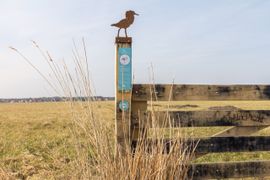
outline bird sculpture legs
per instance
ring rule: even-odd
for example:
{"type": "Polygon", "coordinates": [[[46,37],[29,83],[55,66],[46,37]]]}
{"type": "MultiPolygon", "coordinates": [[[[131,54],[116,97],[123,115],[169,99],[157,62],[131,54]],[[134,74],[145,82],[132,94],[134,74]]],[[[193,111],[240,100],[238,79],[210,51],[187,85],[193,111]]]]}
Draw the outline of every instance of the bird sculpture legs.
{"type": "Polygon", "coordinates": [[[119,28],[117,37],[119,37],[120,32],[121,28],[119,28]]]}
{"type": "MultiPolygon", "coordinates": [[[[120,31],[122,28],[119,28],[118,32],[117,37],[119,37],[120,31]]],[[[125,33],[126,37],[128,37],[127,34],[127,29],[125,27],[125,33]]]]}
{"type": "Polygon", "coordinates": [[[127,29],[125,27],[125,33],[126,37],[128,37],[127,34],[127,29]]]}

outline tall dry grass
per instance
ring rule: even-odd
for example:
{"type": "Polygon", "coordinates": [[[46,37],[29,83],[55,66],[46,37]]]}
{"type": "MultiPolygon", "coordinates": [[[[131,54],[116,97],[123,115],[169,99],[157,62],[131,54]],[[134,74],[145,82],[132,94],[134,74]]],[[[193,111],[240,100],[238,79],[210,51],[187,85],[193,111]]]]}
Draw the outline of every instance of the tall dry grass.
{"type": "Polygon", "coordinates": [[[2,180],[7,179],[11,180],[15,178],[11,178],[13,177],[3,169],[1,167],[0,170],[0,180],[4,179],[2,180]]]}
{"type": "MultiPolygon", "coordinates": [[[[40,53],[50,68],[52,76],[48,77],[41,72],[38,67],[34,65],[30,59],[26,57],[18,50],[12,47],[10,48],[17,53],[40,74],[53,90],[60,96],[68,97],[67,103],[70,105],[70,110],[72,113],[73,126],[70,130],[73,140],[73,144],[76,150],[76,155],[73,161],[73,170],[68,176],[74,179],[155,179],[186,179],[188,174],[188,167],[193,156],[196,143],[187,144],[183,134],[174,135],[170,134],[170,142],[160,130],[161,126],[154,123],[159,119],[155,115],[155,108],[150,104],[150,108],[151,116],[149,116],[152,130],[152,141],[142,130],[135,148],[131,148],[131,143],[127,139],[124,146],[124,154],[121,149],[115,142],[115,134],[103,117],[101,112],[95,103],[95,90],[91,79],[84,39],[82,41],[80,49],[74,41],[73,58],[74,67],[68,67],[65,59],[60,62],[56,60],[46,51],[41,48],[36,42],[32,42],[34,46],[40,53]]],[[[169,122],[172,121],[168,116],[165,121],[169,122]]]]}

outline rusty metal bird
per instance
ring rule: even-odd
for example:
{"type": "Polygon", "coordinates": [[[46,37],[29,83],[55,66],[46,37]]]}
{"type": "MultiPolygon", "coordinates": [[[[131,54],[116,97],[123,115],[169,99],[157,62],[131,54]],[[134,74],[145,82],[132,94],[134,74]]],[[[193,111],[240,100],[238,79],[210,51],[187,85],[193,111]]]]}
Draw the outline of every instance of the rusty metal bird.
{"type": "Polygon", "coordinates": [[[126,17],[127,18],[123,19],[117,23],[110,25],[113,26],[117,27],[119,28],[117,37],[119,37],[120,31],[121,29],[125,29],[125,33],[126,37],[128,37],[127,34],[127,28],[132,24],[133,24],[135,18],[134,15],[138,15],[136,16],[140,15],[131,10],[128,11],[127,10],[125,15],[126,17]]]}

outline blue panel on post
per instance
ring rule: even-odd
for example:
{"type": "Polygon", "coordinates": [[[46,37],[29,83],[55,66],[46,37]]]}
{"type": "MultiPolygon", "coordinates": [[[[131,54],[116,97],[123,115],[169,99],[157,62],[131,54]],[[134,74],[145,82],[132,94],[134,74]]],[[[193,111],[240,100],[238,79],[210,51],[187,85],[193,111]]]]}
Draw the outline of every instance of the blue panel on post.
{"type": "Polygon", "coordinates": [[[128,92],[132,90],[132,57],[131,48],[119,48],[118,51],[118,89],[120,91],[128,92]]]}

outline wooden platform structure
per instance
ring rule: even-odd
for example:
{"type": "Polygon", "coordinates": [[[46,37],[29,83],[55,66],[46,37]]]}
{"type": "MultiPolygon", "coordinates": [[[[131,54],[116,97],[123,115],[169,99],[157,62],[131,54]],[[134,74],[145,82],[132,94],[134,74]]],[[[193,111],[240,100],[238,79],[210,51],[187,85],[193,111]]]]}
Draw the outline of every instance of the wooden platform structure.
{"type": "MultiPolygon", "coordinates": [[[[236,101],[246,101],[251,103],[254,101],[270,101],[270,85],[201,85],[151,84],[132,84],[132,89],[128,90],[116,88],[116,120],[117,142],[119,146],[125,148],[125,144],[135,142],[139,135],[139,124],[148,123],[149,117],[147,105],[151,101],[228,101],[228,103],[236,101]],[[128,104],[128,108],[123,107],[123,100],[128,104]]],[[[196,149],[196,154],[201,154],[227,152],[243,152],[270,151],[270,136],[251,136],[256,132],[269,126],[270,124],[270,110],[261,109],[251,110],[236,108],[228,109],[220,107],[202,111],[203,110],[187,111],[183,110],[175,111],[169,111],[169,116],[174,120],[170,125],[162,122],[162,117],[168,116],[167,112],[161,111],[159,114],[160,123],[168,127],[199,127],[222,126],[232,126],[232,127],[214,135],[215,136],[201,138],[196,149]]],[[[244,161],[242,162],[225,162],[193,164],[190,166],[189,177],[193,179],[217,179],[226,178],[261,177],[270,176],[270,161],[244,161]]],[[[116,40],[117,52],[119,47],[131,47],[131,39],[129,42],[116,40]]],[[[119,69],[117,69],[116,78],[119,78],[119,69]]],[[[119,58],[117,54],[117,66],[118,68],[119,58]]],[[[117,80],[116,85],[120,85],[117,80]]]]}

